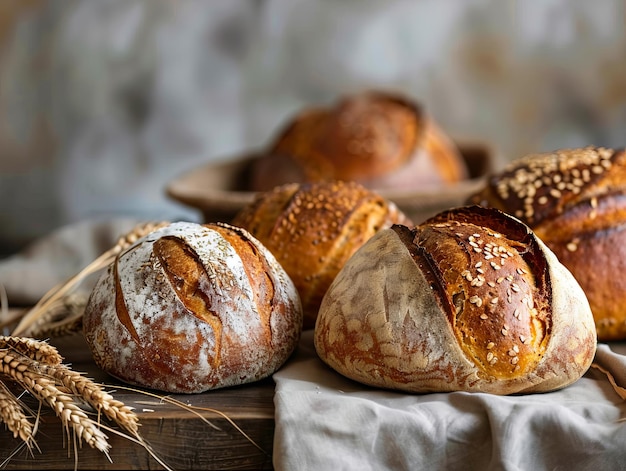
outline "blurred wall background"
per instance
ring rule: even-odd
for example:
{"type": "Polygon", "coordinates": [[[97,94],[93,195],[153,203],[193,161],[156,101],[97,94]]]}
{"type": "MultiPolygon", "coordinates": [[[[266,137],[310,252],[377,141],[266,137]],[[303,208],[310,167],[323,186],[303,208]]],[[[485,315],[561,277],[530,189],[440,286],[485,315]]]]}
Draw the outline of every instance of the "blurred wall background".
{"type": "Polygon", "coordinates": [[[0,5],[0,255],[7,254],[58,227],[85,219],[121,216],[154,219],[199,219],[199,213],[167,199],[163,190],[170,179],[208,161],[227,159],[249,148],[263,146],[287,117],[308,104],[330,101],[341,94],[372,87],[401,91],[420,101],[451,135],[486,141],[494,147],[501,163],[530,152],[592,144],[618,147],[625,146],[626,112],[626,8],[622,0],[546,0],[539,2],[492,0],[394,0],[383,2],[371,0],[1,0],[0,5]]]}

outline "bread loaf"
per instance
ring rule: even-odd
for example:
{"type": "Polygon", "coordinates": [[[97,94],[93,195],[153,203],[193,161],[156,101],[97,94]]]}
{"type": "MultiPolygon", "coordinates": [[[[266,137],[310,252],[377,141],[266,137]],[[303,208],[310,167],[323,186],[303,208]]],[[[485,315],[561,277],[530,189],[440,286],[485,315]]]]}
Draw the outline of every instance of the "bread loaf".
{"type": "Polygon", "coordinates": [[[594,316],[599,340],[604,341],[626,339],[626,279],[619,274],[626,272],[626,153],[622,150],[587,147],[578,149],[564,149],[546,153],[531,154],[515,161],[489,179],[482,190],[470,198],[470,203],[497,208],[514,215],[527,223],[577,279],[587,296],[594,316]]]}
{"type": "Polygon", "coordinates": [[[424,186],[451,183],[467,178],[468,172],[466,165],[457,148],[431,117],[426,115],[418,105],[405,97],[385,92],[370,91],[344,97],[332,106],[305,109],[298,113],[277,136],[265,154],[254,163],[252,170],[251,189],[258,191],[267,191],[278,185],[294,182],[311,182],[327,180],[355,181],[370,189],[416,189],[424,186]]]}
{"type": "Polygon", "coordinates": [[[254,202],[240,211],[233,220],[233,224],[245,228],[271,251],[293,281],[300,295],[304,313],[304,329],[313,328],[322,297],[337,273],[352,254],[378,231],[395,223],[411,224],[410,220],[390,201],[354,182],[319,182],[304,184],[289,184],[277,187],[272,191],[258,194],[254,202]]]}
{"type": "Polygon", "coordinates": [[[290,279],[266,248],[244,230],[223,224],[174,223],[145,237],[119,256],[98,281],[91,294],[84,316],[84,333],[96,364],[106,372],[129,383],[172,393],[193,393],[255,381],[270,375],[283,364],[295,348],[301,332],[302,314],[298,295],[290,279]]]}
{"type": "Polygon", "coordinates": [[[477,207],[466,207],[443,212],[413,229],[397,225],[374,236],[347,262],[330,287],[322,301],[315,330],[315,347],[321,359],[341,374],[368,385],[414,392],[471,391],[499,394],[542,392],[564,387],[579,379],[592,363],[596,347],[596,335],[591,312],[583,291],[571,274],[554,255],[524,224],[500,211],[477,207]]]}

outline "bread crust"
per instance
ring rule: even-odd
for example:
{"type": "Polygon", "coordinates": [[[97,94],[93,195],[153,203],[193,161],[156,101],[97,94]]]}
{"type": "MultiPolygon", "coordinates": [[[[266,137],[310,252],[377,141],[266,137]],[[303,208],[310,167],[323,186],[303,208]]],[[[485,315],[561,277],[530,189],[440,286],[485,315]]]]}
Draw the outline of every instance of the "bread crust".
{"type": "Polygon", "coordinates": [[[411,230],[398,226],[379,232],[351,258],[333,282],[322,302],[315,330],[315,347],[321,359],[338,372],[354,380],[374,386],[420,393],[458,390],[502,394],[541,392],[562,388],[577,380],[590,366],[596,347],[596,334],[590,309],[582,289],[549,249],[523,224],[499,211],[473,207],[447,211],[411,230]]]}
{"type": "Polygon", "coordinates": [[[326,107],[307,108],[298,113],[276,137],[265,154],[253,166],[251,188],[257,191],[265,191],[282,184],[294,182],[312,182],[326,180],[338,180],[355,181],[368,188],[376,189],[393,188],[415,189],[424,185],[438,185],[457,182],[468,177],[468,171],[464,161],[455,145],[432,119],[424,113],[419,105],[400,95],[378,91],[369,91],[343,97],[333,105],[326,107]]]}
{"type": "Polygon", "coordinates": [[[576,278],[587,295],[594,315],[599,341],[626,340],[626,279],[617,275],[626,271],[626,163],[626,153],[622,150],[587,147],[579,149],[563,149],[548,153],[531,154],[513,162],[502,171],[492,176],[481,191],[471,196],[468,202],[497,208],[512,214],[526,222],[576,278]]]}
{"type": "Polygon", "coordinates": [[[392,202],[354,182],[329,181],[315,183],[282,185],[269,192],[260,193],[252,203],[235,216],[233,224],[244,228],[260,241],[271,251],[293,281],[300,295],[304,313],[304,328],[309,329],[314,327],[321,301],[328,287],[341,268],[354,252],[379,230],[390,227],[396,223],[408,225],[413,224],[392,202]]]}
{"type": "Polygon", "coordinates": [[[223,224],[174,223],[145,237],[119,256],[100,278],[91,294],[84,316],[84,333],[97,365],[110,374],[129,383],[172,393],[192,393],[259,380],[278,369],[294,350],[300,336],[302,317],[300,302],[292,282],[268,250],[244,230],[223,224]]]}

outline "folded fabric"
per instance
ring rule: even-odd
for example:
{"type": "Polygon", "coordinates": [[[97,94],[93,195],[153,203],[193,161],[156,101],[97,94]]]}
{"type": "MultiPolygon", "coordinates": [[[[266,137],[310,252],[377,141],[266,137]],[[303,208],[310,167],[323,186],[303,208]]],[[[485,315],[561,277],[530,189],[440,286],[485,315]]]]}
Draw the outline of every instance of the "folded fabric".
{"type": "MultiPolygon", "coordinates": [[[[127,218],[88,220],[65,226],[38,240],[22,251],[0,261],[0,285],[6,290],[10,306],[29,306],[37,302],[48,290],[79,272],[101,254],[115,245],[119,237],[127,233],[137,225],[139,221],[127,218]]],[[[85,280],[85,289],[89,290],[95,279],[85,280]]]]}
{"type": "MultiPolygon", "coordinates": [[[[615,391],[604,374],[594,368],[572,386],[551,393],[509,396],[462,392],[414,395],[370,388],[344,378],[326,366],[316,355],[311,331],[306,331],[303,336],[297,355],[274,376],[276,384],[275,402],[276,426],[274,446],[274,465],[277,470],[469,470],[626,469],[626,404],[615,391]]],[[[620,381],[626,381],[626,344],[601,345],[596,361],[620,381]]]]}

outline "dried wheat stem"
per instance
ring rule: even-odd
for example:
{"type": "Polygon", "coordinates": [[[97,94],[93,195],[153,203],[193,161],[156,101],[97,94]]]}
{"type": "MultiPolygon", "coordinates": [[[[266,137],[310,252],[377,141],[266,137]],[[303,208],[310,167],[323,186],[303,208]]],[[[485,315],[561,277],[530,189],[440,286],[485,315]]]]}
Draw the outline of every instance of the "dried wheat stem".
{"type": "Polygon", "coordinates": [[[33,443],[34,435],[33,426],[28,419],[20,402],[1,381],[0,384],[0,421],[4,422],[9,430],[13,433],[14,438],[19,437],[30,449],[33,443]]]}
{"type": "Polygon", "coordinates": [[[596,369],[606,375],[608,380],[610,384],[613,388],[617,395],[619,395],[622,400],[626,400],[626,388],[619,386],[613,375],[610,373],[611,372],[594,361],[591,366],[591,367],[596,369]]]}
{"type": "Polygon", "coordinates": [[[5,328],[13,325],[21,319],[24,315],[26,311],[25,309],[13,309],[9,310],[7,314],[3,316],[2,320],[0,322],[0,330],[5,328]]]}
{"type": "Polygon", "coordinates": [[[37,338],[47,338],[68,336],[82,331],[83,325],[83,312],[69,316],[59,321],[51,322],[48,324],[44,324],[37,330],[33,330],[29,329],[27,333],[31,336],[37,338]]]}
{"type": "Polygon", "coordinates": [[[22,336],[28,336],[38,338],[43,338],[56,337],[73,333],[80,331],[82,327],[82,317],[89,297],[84,293],[71,293],[52,302],[45,313],[38,319],[25,328],[22,336]]]}
{"type": "Polygon", "coordinates": [[[79,285],[88,276],[108,266],[114,260],[117,255],[131,246],[141,238],[158,229],[165,226],[170,223],[164,222],[151,222],[143,224],[139,224],[130,232],[119,238],[115,246],[101,255],[86,267],[78,273],[70,278],[65,282],[53,288],[46,293],[33,308],[26,312],[14,330],[12,334],[16,336],[24,335],[28,328],[34,324],[49,311],[55,302],[64,297],[79,285]]]}
{"type": "Polygon", "coordinates": [[[70,427],[80,439],[85,441],[91,447],[107,453],[110,447],[106,436],[92,419],[74,403],[72,397],[58,389],[53,380],[36,372],[31,370],[33,360],[22,356],[9,350],[0,350],[0,373],[15,381],[31,393],[35,398],[49,406],[55,413],[69,432],[70,427]]]}

